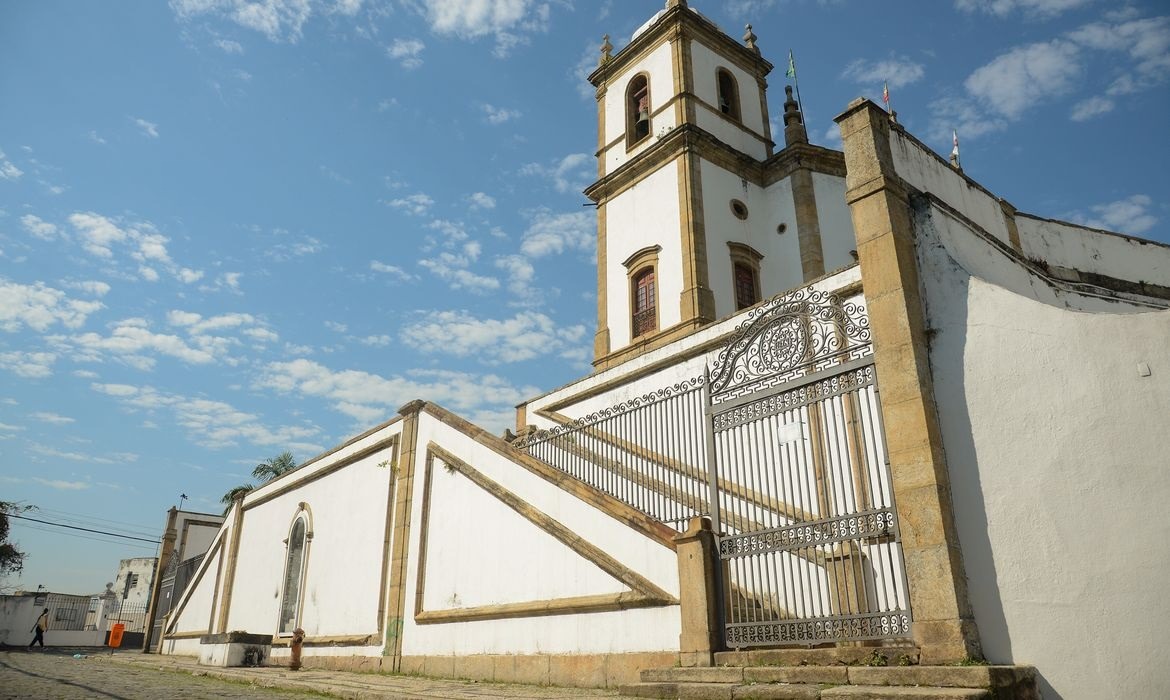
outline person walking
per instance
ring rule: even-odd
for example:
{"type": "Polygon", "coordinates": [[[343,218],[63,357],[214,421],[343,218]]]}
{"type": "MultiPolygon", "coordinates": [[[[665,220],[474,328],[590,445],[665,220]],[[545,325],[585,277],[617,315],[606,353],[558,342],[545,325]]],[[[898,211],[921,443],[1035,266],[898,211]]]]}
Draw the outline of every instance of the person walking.
{"type": "Polygon", "coordinates": [[[31,631],[35,633],[34,638],[28,646],[31,650],[35,644],[39,643],[41,648],[44,649],[44,633],[47,629],[49,618],[49,608],[45,608],[37,620],[31,631]]]}

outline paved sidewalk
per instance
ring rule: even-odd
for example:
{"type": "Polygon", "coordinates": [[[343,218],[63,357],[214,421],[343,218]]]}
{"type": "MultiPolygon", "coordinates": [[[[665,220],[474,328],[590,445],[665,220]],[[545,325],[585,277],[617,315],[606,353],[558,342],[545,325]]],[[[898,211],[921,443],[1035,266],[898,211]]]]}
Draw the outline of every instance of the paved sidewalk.
{"type": "Polygon", "coordinates": [[[315,693],[354,700],[422,699],[463,700],[505,699],[520,700],[571,700],[579,698],[610,698],[614,700],[633,700],[617,694],[616,690],[568,688],[426,678],[413,676],[321,670],[316,669],[293,672],[280,667],[242,668],[222,668],[199,666],[193,657],[146,654],[137,651],[95,655],[85,660],[98,664],[119,664],[136,668],[185,673],[233,681],[259,687],[315,693]]]}

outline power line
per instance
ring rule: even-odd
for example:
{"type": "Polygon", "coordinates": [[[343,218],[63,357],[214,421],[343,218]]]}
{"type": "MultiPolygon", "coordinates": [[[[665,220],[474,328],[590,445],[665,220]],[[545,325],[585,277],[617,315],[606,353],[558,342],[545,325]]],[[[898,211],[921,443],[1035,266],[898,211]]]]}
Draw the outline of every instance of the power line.
{"type": "Polygon", "coordinates": [[[8,517],[31,521],[58,527],[83,531],[109,536],[142,541],[156,544],[161,540],[155,539],[150,539],[86,528],[73,525],[67,525],[20,515],[8,514],[8,517]]]}
{"type": "Polygon", "coordinates": [[[36,511],[41,514],[55,517],[60,521],[85,526],[104,527],[126,534],[148,536],[154,533],[153,529],[147,526],[103,518],[96,516],[83,515],[41,507],[36,507],[36,511]]]}
{"type": "Polygon", "coordinates": [[[106,539],[90,536],[84,534],[68,532],[63,532],[46,527],[28,524],[20,524],[22,528],[29,530],[45,532],[87,540],[97,542],[125,547],[138,548],[149,551],[153,549],[157,551],[157,546],[153,547],[147,544],[142,544],[106,539]]]}

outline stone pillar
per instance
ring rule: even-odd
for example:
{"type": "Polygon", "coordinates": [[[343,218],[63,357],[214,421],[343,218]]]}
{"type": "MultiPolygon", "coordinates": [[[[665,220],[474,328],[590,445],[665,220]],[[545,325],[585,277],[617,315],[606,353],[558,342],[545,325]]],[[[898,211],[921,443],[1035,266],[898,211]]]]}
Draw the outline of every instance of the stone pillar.
{"type": "Polygon", "coordinates": [[[703,517],[693,517],[690,522],[687,531],[674,539],[678,561],[680,588],[679,596],[681,621],[680,646],[680,664],[684,667],[701,666],[705,667],[713,665],[713,653],[720,648],[721,632],[718,619],[719,605],[715,541],[710,519],[703,517]]]}
{"type": "Polygon", "coordinates": [[[954,520],[949,476],[935,404],[915,241],[906,186],[896,173],[891,149],[889,120],[885,112],[869,100],[857,99],[836,120],[842,131],[847,173],[846,184],[872,333],[895,503],[898,515],[913,619],[912,633],[924,664],[952,662],[982,656],[969,598],[961,551],[954,520]]]}
{"type": "MultiPolygon", "coordinates": [[[[161,645],[161,640],[153,640],[154,625],[155,619],[159,614],[158,610],[161,591],[162,581],[173,554],[177,537],[176,523],[178,512],[178,508],[172,507],[168,512],[167,523],[158,559],[156,564],[150,596],[142,652],[150,653],[152,640],[161,645]]],[[[172,596],[178,595],[182,591],[173,591],[172,596]]]]}
{"type": "Polygon", "coordinates": [[[384,624],[385,638],[383,656],[391,657],[384,668],[394,672],[400,672],[402,659],[402,636],[407,606],[406,595],[413,500],[413,488],[415,471],[419,414],[426,405],[424,401],[416,400],[406,404],[399,409],[399,414],[403,417],[398,470],[396,475],[393,529],[391,538],[390,569],[387,616],[384,624]]]}
{"type": "Polygon", "coordinates": [[[224,565],[224,577],[216,625],[212,633],[226,633],[232,598],[244,517],[243,501],[246,494],[242,494],[236,497],[231,511],[232,519],[230,542],[225,544],[227,554],[224,565]]]}

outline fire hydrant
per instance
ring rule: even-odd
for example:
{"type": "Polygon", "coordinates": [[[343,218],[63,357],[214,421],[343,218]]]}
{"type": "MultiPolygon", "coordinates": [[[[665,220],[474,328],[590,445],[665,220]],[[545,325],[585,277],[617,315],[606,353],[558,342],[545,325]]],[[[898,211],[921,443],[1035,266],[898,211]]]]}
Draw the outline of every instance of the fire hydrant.
{"type": "Polygon", "coordinates": [[[304,629],[296,628],[294,631],[290,646],[291,654],[289,669],[293,671],[301,670],[302,665],[302,651],[305,635],[304,629]]]}

